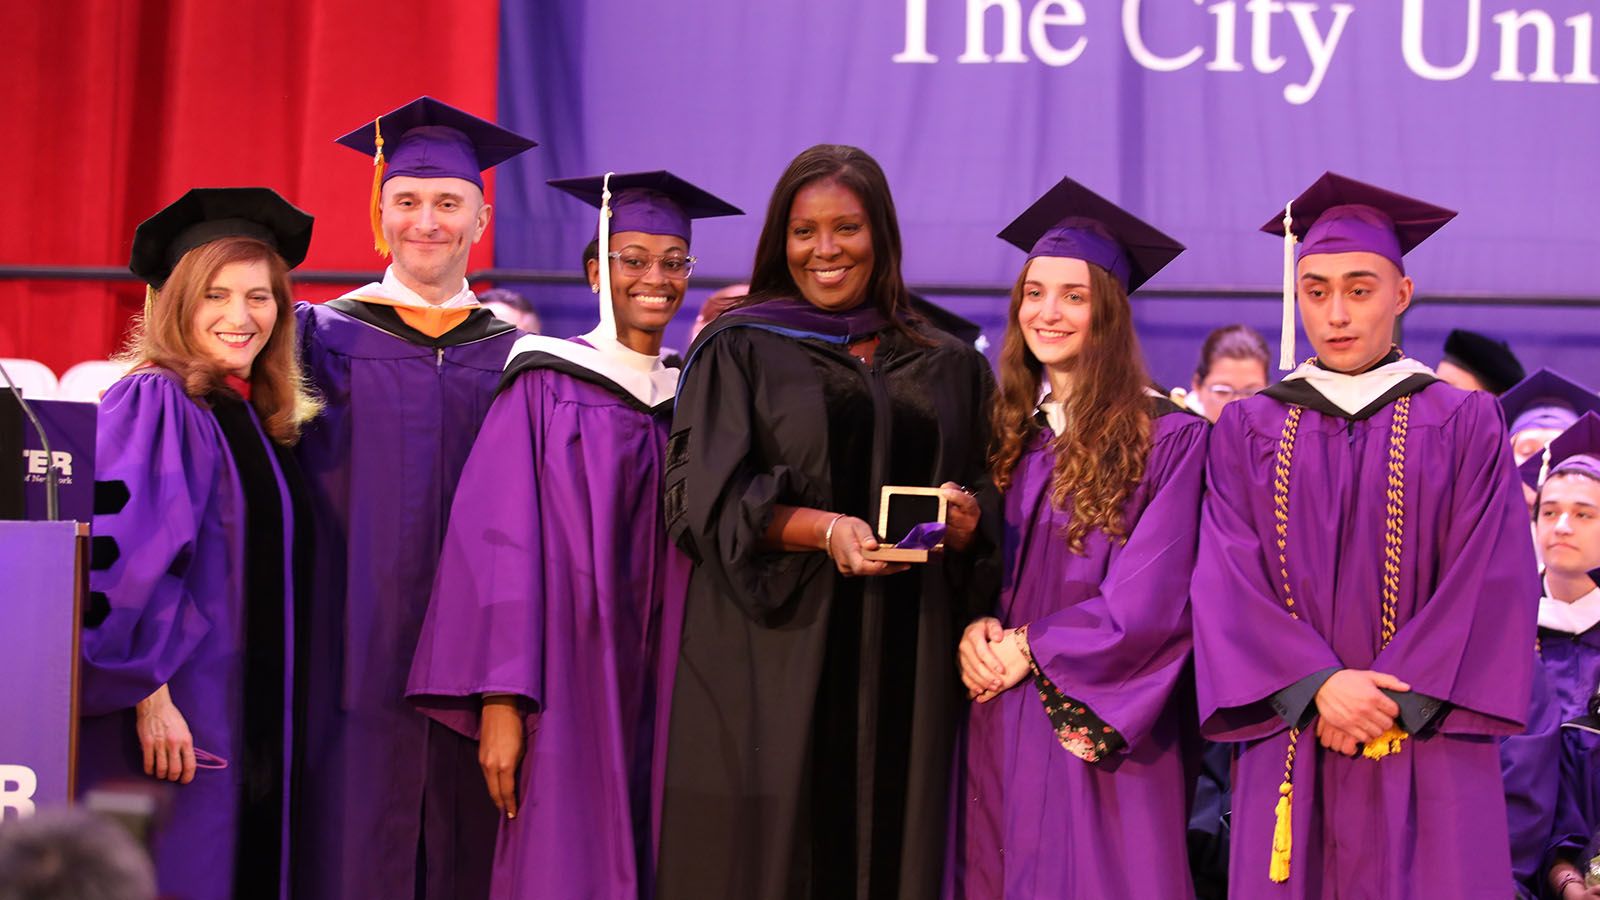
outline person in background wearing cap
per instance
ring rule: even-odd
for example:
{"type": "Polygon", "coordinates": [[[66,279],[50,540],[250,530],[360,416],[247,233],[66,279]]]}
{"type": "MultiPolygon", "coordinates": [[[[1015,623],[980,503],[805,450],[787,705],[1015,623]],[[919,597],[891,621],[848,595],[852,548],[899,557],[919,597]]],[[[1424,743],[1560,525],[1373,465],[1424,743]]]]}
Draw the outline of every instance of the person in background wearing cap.
{"type": "Polygon", "coordinates": [[[662,333],[682,304],[695,259],[691,254],[691,219],[740,214],[740,210],[664,171],[550,182],[601,208],[607,256],[588,268],[591,284],[601,296],[599,326],[578,339],[525,336],[513,348],[502,384],[462,475],[408,689],[411,700],[429,715],[476,740],[489,795],[505,814],[497,844],[493,898],[649,897],[654,868],[652,787],[659,785],[658,715],[665,714],[667,676],[675,662],[685,564],[667,542],[661,509],[662,469],[678,370],[661,365],[662,333]]]}
{"type": "MultiPolygon", "coordinates": [[[[1530,459],[1538,457],[1553,439],[1575,423],[1584,412],[1600,412],[1600,396],[1586,386],[1546,368],[1541,368],[1506,391],[1500,397],[1515,461],[1520,466],[1530,459]]],[[[1535,487],[1524,485],[1525,500],[1531,515],[1535,502],[1535,487]]]]}
{"type": "Polygon", "coordinates": [[[1150,388],[1127,295],[1180,254],[1182,245],[1066,177],[999,234],[1029,254],[1012,292],[991,426],[995,437],[992,479],[1004,494],[1005,567],[998,607],[966,627],[957,658],[972,705],[958,755],[948,898],[1137,897],[1159,882],[1162,896],[1192,897],[1186,841],[1186,804],[1191,787],[1183,752],[1194,749],[1191,697],[1188,589],[1196,547],[1208,424],[1150,388]]]}
{"type": "Polygon", "coordinates": [[[987,412],[993,385],[987,361],[972,348],[907,314],[898,223],[886,179],[874,159],[855,147],[818,144],[795,157],[773,190],[752,269],[751,302],[724,313],[703,330],[688,351],[666,456],[664,507],[669,535],[693,560],[671,709],[657,897],[662,900],[894,897],[921,900],[938,895],[942,878],[951,755],[961,688],[950,663],[961,627],[981,610],[992,610],[997,518],[978,511],[994,494],[986,488],[987,412]],[[912,568],[867,557],[880,546],[871,525],[884,485],[941,487],[950,508],[943,552],[912,568]]]}
{"type": "Polygon", "coordinates": [[[375,157],[371,222],[379,251],[394,256],[382,279],[326,304],[298,306],[304,363],[327,408],[302,440],[299,453],[319,516],[319,554],[303,623],[307,647],[299,751],[303,757],[295,863],[295,896],[307,900],[367,897],[466,900],[487,895],[497,814],[483,791],[475,744],[416,711],[403,696],[456,482],[498,384],[507,354],[521,333],[477,304],[465,278],[468,256],[491,219],[480,172],[534,146],[533,142],[425,96],[341,137],[338,142],[375,157]]]}
{"type": "MultiPolygon", "coordinates": [[[[1589,410],[1520,468],[1525,482],[1537,487],[1536,540],[1545,565],[1538,617],[1539,654],[1559,721],[1567,721],[1587,714],[1600,682],[1600,589],[1594,577],[1600,573],[1600,416],[1589,410]]],[[[1546,767],[1559,776],[1556,822],[1543,849],[1552,865],[1546,879],[1552,896],[1563,899],[1600,895],[1584,888],[1583,877],[1590,863],[1582,853],[1600,827],[1600,737],[1584,729],[1562,728],[1558,736],[1560,765],[1546,767]]]]}
{"type": "Polygon", "coordinates": [[[1270,354],[1265,340],[1259,332],[1247,325],[1235,324],[1218,328],[1209,333],[1202,345],[1199,361],[1188,392],[1174,391],[1173,399],[1214,423],[1227,403],[1253,396],[1265,388],[1269,381],[1270,354]]]}
{"type": "Polygon", "coordinates": [[[291,897],[285,874],[288,855],[293,612],[299,611],[310,521],[290,447],[319,406],[301,382],[288,271],[306,257],[313,219],[267,188],[193,189],[136,229],[130,269],[150,285],[150,298],[123,357],[132,370],[108,389],[98,409],[93,569],[82,637],[78,787],[81,792],[140,773],[176,783],[170,815],[152,841],[160,893],[197,900],[291,897]]]}
{"type": "Polygon", "coordinates": [[[502,320],[511,324],[521,331],[528,334],[541,334],[541,322],[537,311],[531,302],[521,293],[505,288],[493,288],[477,295],[479,303],[502,320]]]}
{"type": "Polygon", "coordinates": [[[1475,332],[1456,329],[1449,332],[1444,347],[1444,356],[1436,370],[1437,376],[1447,383],[1465,390],[1480,390],[1500,395],[1525,378],[1524,368],[1507,343],[1475,332]]]}
{"type": "Polygon", "coordinates": [[[1285,365],[1292,363],[1293,300],[1317,355],[1256,397],[1227,406],[1212,432],[1199,557],[1192,588],[1199,706],[1204,735],[1240,744],[1234,782],[1230,898],[1505,897],[1513,888],[1497,737],[1522,731],[1529,711],[1537,584],[1531,542],[1499,407],[1491,394],[1454,389],[1392,345],[1395,323],[1413,296],[1401,257],[1452,218],[1455,213],[1329,173],[1264,229],[1285,236],[1285,365]],[[1293,241],[1303,235],[1296,265],[1293,241]]]}

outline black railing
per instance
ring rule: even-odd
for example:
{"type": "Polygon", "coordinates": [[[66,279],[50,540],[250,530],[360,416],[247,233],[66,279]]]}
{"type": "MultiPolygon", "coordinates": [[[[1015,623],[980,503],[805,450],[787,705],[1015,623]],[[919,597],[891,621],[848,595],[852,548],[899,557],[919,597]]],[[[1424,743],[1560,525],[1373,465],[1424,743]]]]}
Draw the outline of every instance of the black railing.
{"type": "MultiPolygon", "coordinates": [[[[1438,294],[1418,292],[1417,299],[1433,305],[1570,308],[1579,309],[1600,308],[1600,296],[1564,296],[1476,294],[1438,294]]],[[[0,281],[28,280],[137,282],[137,278],[123,267],[0,265],[0,281]]],[[[1254,287],[1179,286],[1141,289],[1138,296],[1153,299],[1196,299],[1276,301],[1282,298],[1281,289],[1254,287]]],[[[488,268],[467,273],[471,282],[517,283],[577,286],[587,285],[586,278],[574,272],[500,268],[488,268]]],[[[1006,296],[1012,284],[919,283],[910,285],[911,289],[926,296],[1006,296]]],[[[381,278],[381,271],[301,270],[294,274],[296,282],[319,284],[362,284],[381,278]]],[[[743,280],[729,277],[695,276],[695,287],[719,288],[743,280]]]]}

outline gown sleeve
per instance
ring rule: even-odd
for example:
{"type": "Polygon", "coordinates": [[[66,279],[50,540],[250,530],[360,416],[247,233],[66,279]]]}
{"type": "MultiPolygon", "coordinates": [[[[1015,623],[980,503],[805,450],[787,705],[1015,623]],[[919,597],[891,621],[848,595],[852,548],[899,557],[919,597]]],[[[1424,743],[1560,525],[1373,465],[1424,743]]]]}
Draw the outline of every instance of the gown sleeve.
{"type": "Polygon", "coordinates": [[[430,717],[474,740],[479,736],[482,694],[507,694],[517,696],[528,734],[535,729],[544,698],[544,608],[549,591],[543,568],[573,562],[545,559],[545,512],[540,486],[545,448],[546,405],[542,371],[524,372],[492,402],[458,482],[431,596],[405,691],[413,704],[430,717]]]}
{"type": "Polygon", "coordinates": [[[1266,487],[1251,469],[1265,462],[1251,442],[1249,427],[1239,403],[1227,405],[1211,433],[1206,470],[1207,494],[1202,505],[1198,556],[1191,586],[1198,700],[1203,735],[1215,741],[1243,741],[1265,737],[1289,727],[1272,704],[1277,693],[1309,676],[1342,665],[1332,649],[1308,621],[1291,616],[1277,585],[1275,559],[1270,567],[1256,507],[1250,502],[1266,487]]]}
{"type": "Polygon", "coordinates": [[[1438,721],[1439,730],[1449,733],[1503,735],[1522,731],[1528,715],[1536,627],[1539,584],[1527,513],[1498,403],[1488,393],[1472,393],[1449,423],[1455,459],[1447,518],[1439,523],[1416,523],[1410,527],[1442,529],[1439,571],[1433,592],[1375,659],[1371,668],[1394,675],[1409,684],[1414,693],[1451,704],[1438,721]]]}
{"type": "Polygon", "coordinates": [[[828,496],[802,466],[826,472],[827,452],[824,440],[790,442],[784,447],[769,446],[780,440],[775,433],[824,432],[825,410],[797,408],[793,391],[778,396],[769,386],[784,380],[783,359],[758,360],[747,327],[718,332],[701,347],[680,388],[667,452],[664,504],[669,537],[695,561],[699,575],[716,579],[723,594],[756,621],[766,623],[803,593],[803,588],[831,564],[825,554],[769,551],[760,546],[778,503],[828,509],[828,496]]]}
{"type": "Polygon", "coordinates": [[[149,372],[124,377],[107,391],[98,410],[96,508],[93,529],[90,607],[82,634],[81,713],[99,716],[135,705],[163,685],[191,658],[212,627],[194,596],[190,576],[197,540],[215,489],[222,452],[220,433],[207,432],[205,412],[167,375],[149,372]]]}
{"type": "Polygon", "coordinates": [[[1196,551],[1208,426],[1193,418],[1152,446],[1146,481],[1153,486],[1151,498],[1132,527],[1125,544],[1116,548],[1098,593],[1077,604],[1027,623],[1027,643],[1036,672],[1035,683],[1061,742],[1076,754],[1088,759],[1125,750],[1146,737],[1169,702],[1187,668],[1191,646],[1189,587],[1196,551]]]}

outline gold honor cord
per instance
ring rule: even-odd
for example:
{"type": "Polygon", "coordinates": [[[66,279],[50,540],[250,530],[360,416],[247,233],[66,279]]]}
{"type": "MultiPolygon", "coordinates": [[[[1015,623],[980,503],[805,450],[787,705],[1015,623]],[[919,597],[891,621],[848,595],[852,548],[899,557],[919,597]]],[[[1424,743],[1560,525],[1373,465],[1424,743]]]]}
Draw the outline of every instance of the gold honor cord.
{"type": "MultiPolygon", "coordinates": [[[[1286,608],[1292,618],[1298,619],[1287,569],[1287,551],[1289,500],[1289,479],[1299,424],[1304,408],[1299,406],[1291,406],[1284,423],[1275,457],[1273,485],[1274,523],[1280,575],[1286,608]]],[[[1290,727],[1284,775],[1275,809],[1275,822],[1269,869],[1269,880],[1280,883],[1288,880],[1292,840],[1293,768],[1300,729],[1290,727]]]]}
{"type": "MultiPolygon", "coordinates": [[[[1405,461],[1411,396],[1407,395],[1396,402],[1390,432],[1386,498],[1381,626],[1382,649],[1387,647],[1397,631],[1397,609],[1405,516],[1405,461]]],[[[1364,746],[1363,757],[1378,760],[1399,751],[1407,735],[1397,724],[1364,746]]]]}
{"type": "MultiPolygon", "coordinates": [[[[1380,614],[1382,647],[1388,646],[1396,631],[1401,557],[1403,547],[1405,510],[1405,463],[1411,396],[1407,395],[1396,401],[1390,432],[1386,490],[1383,588],[1380,614]]],[[[1286,417],[1275,458],[1274,479],[1274,513],[1280,577],[1282,581],[1286,606],[1291,616],[1298,619],[1288,577],[1287,549],[1289,500],[1289,476],[1303,407],[1293,406],[1286,417]]],[[[1275,823],[1269,869],[1269,880],[1281,883],[1289,878],[1292,837],[1293,772],[1299,729],[1291,727],[1286,755],[1285,772],[1275,810],[1275,823]]],[[[1396,726],[1365,746],[1363,756],[1374,761],[1399,751],[1407,734],[1396,726]]]]}

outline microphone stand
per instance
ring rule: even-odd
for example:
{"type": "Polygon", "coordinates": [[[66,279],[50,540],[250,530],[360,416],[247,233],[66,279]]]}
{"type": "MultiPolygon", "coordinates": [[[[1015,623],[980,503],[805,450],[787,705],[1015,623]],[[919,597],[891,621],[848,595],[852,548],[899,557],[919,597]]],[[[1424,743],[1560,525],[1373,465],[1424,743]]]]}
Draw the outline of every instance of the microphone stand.
{"type": "Polygon", "coordinates": [[[0,374],[21,408],[32,424],[38,435],[46,458],[46,521],[57,521],[59,517],[58,477],[50,444],[46,432],[31,406],[27,402],[3,365],[0,365],[0,374]]]}

